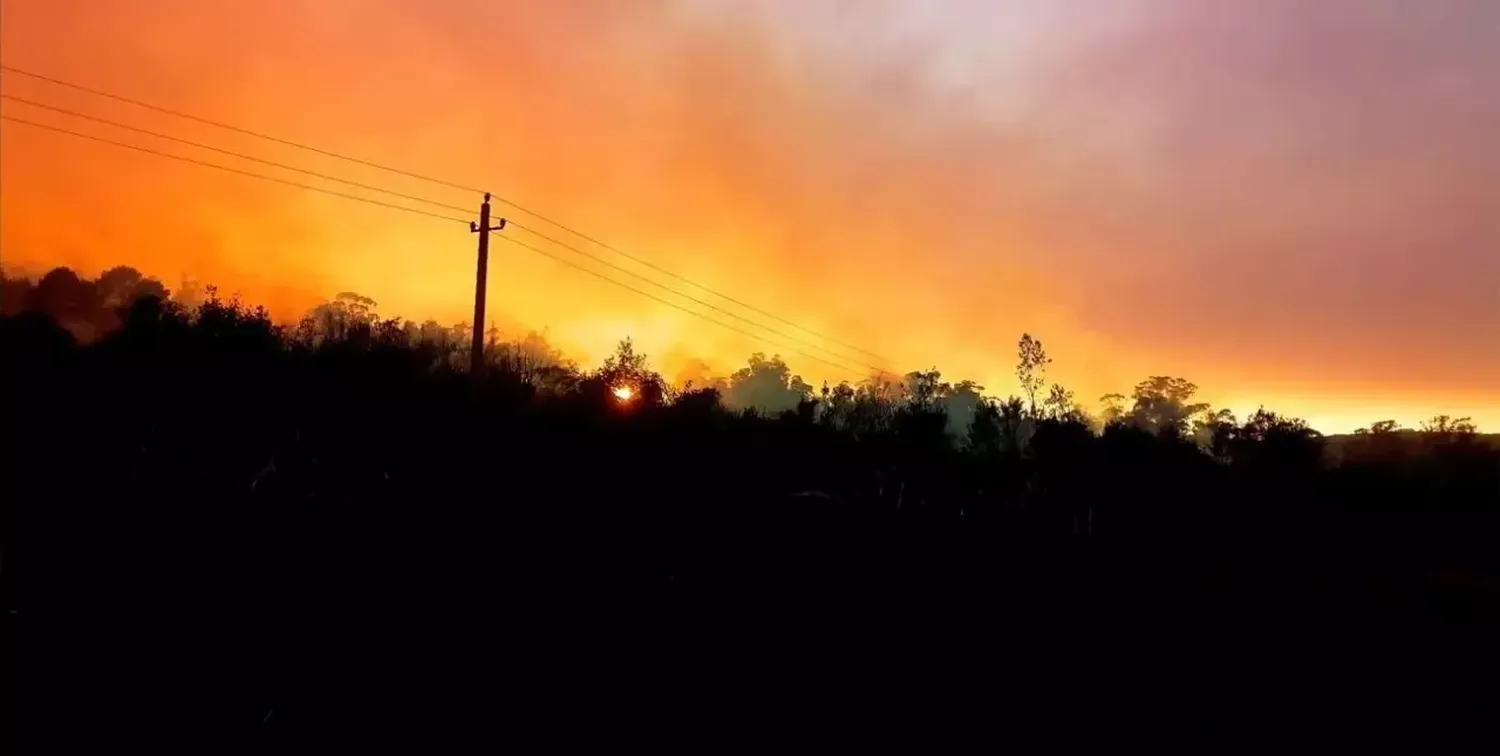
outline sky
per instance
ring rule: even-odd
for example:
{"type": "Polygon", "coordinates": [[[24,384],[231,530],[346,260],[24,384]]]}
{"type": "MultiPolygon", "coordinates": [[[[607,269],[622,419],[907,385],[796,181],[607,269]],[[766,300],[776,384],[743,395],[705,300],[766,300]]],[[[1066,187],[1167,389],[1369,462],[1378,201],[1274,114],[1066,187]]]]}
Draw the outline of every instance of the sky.
{"type": "MultiPolygon", "coordinates": [[[[1087,402],[1156,374],[1195,381],[1204,400],[1244,413],[1262,404],[1335,433],[1390,417],[1411,425],[1436,413],[1473,416],[1483,429],[1500,430],[1500,43],[1500,5],[1489,0],[563,0],[536,2],[481,0],[6,0],[0,7],[0,58],[5,64],[484,190],[826,337],[849,371],[806,358],[818,338],[656,273],[497,201],[495,213],[782,332],[762,343],[507,243],[491,245],[489,315],[510,333],[539,328],[586,365],[601,360],[627,334],[670,376],[735,370],[751,351],[778,352],[811,383],[859,378],[872,367],[976,379],[998,396],[1015,392],[1015,344],[1024,331],[1040,337],[1054,360],[1049,375],[1087,402]]],[[[383,314],[456,323],[471,318],[475,239],[463,225],[290,188],[5,122],[0,131],[0,265],[32,271],[63,263],[91,273],[126,262],[176,285],[185,277],[216,283],[289,319],[341,290],[375,298],[383,314]]],[[[6,74],[3,92],[478,211],[479,197],[6,74]]],[[[375,198],[379,196],[5,101],[4,114],[375,198]]],[[[514,228],[500,232],[697,311],[701,307],[514,228]]],[[[748,331],[755,328],[710,309],[709,316],[748,331]]]]}

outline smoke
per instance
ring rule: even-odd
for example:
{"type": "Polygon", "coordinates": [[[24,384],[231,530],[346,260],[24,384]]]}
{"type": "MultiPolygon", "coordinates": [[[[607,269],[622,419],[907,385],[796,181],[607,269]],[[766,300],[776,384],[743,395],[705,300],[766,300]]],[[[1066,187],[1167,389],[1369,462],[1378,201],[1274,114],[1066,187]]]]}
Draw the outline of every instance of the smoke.
{"type": "MultiPolygon", "coordinates": [[[[1022,331],[1044,336],[1059,379],[1087,398],[1128,387],[1147,374],[1184,374],[1220,403],[1247,397],[1306,414],[1340,397],[1478,402],[1500,379],[1500,329],[1494,183],[1500,169],[1487,137],[1500,123],[1494,5],[1478,0],[1421,3],[1140,0],[1017,2],[449,2],[441,6],[401,0],[217,2],[7,2],[2,34],[9,62],[495,191],[710,287],[895,362],[841,349],[848,373],[793,355],[810,336],[616,257],[500,203],[495,208],[518,224],[504,233],[696,310],[701,307],[543,242],[519,227],[538,229],[781,331],[771,347],[501,242],[492,248],[490,308],[529,327],[545,327],[581,361],[605,356],[627,334],[669,374],[730,374],[751,351],[778,352],[811,383],[937,364],[949,379],[973,378],[1002,394],[1013,390],[1014,341],[1022,331]]],[[[382,312],[449,323],[469,319],[474,239],[461,227],[74,143],[5,126],[5,141],[31,156],[5,161],[4,245],[90,271],[125,255],[170,280],[175,269],[299,312],[333,291],[354,290],[382,302],[382,312]],[[107,188],[90,194],[88,227],[76,223],[81,185],[107,188]]],[[[230,144],[466,207],[475,195],[232,139],[230,144]]],[[[56,96],[7,75],[5,87],[39,98],[56,96]]]]}

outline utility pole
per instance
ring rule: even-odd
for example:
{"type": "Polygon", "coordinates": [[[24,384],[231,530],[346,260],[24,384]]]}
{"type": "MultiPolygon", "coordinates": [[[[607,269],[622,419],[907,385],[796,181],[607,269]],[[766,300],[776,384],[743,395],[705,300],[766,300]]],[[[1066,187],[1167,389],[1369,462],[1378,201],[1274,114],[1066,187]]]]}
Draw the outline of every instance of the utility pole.
{"type": "Polygon", "coordinates": [[[483,366],[484,330],[487,281],[487,268],[490,231],[504,230],[507,221],[502,217],[494,227],[490,225],[491,220],[490,193],[486,192],[480,211],[480,219],[478,223],[470,222],[471,233],[479,233],[471,360],[471,379],[477,379],[483,366]]]}

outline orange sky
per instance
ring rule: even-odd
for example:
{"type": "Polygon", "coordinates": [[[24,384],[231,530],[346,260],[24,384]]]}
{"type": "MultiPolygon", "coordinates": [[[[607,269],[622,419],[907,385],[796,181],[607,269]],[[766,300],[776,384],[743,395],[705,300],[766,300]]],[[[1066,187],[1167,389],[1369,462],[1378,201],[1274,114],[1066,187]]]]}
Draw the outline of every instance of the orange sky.
{"type": "MultiPolygon", "coordinates": [[[[1473,416],[1486,429],[1500,429],[1500,74],[1500,7],[1483,0],[1433,0],[1416,3],[1189,0],[552,1],[288,0],[8,0],[0,8],[0,57],[8,64],[499,193],[707,286],[892,359],[898,371],[936,366],[952,379],[975,377],[999,395],[1014,391],[1015,342],[1024,330],[1040,336],[1055,360],[1052,376],[1090,399],[1154,374],[1180,375],[1202,385],[1205,399],[1243,412],[1262,402],[1333,433],[1389,416],[1410,424],[1437,412],[1473,416]]],[[[374,297],[383,313],[455,323],[470,317],[474,238],[461,226],[185,165],[6,122],[0,142],[0,263],[31,268],[67,263],[89,272],[124,261],[175,283],[183,275],[220,283],[288,318],[341,290],[374,297]]],[[[500,242],[491,260],[491,315],[506,328],[541,328],[588,365],[629,334],[671,375],[698,357],[726,373],[753,350],[777,350],[500,242]]],[[[366,169],[6,74],[5,92],[457,205],[477,206],[477,196],[366,169]]],[[[4,101],[3,113],[301,181],[320,182],[4,101]]],[[[813,382],[852,376],[790,353],[787,362],[813,382]]],[[[517,222],[561,236],[533,218],[497,205],[517,222]]],[[[573,238],[574,244],[651,273],[573,238]]]]}

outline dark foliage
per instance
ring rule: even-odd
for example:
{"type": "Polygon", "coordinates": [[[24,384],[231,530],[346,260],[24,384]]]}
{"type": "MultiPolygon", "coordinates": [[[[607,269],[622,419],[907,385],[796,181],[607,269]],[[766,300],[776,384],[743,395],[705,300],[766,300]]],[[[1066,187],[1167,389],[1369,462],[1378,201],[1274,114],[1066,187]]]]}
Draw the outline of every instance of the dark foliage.
{"type": "MultiPolygon", "coordinates": [[[[935,372],[813,390],[759,354],[726,390],[773,398],[769,411],[725,408],[720,387],[673,390],[627,342],[600,370],[581,374],[539,343],[491,343],[484,375],[461,373],[463,339],[440,327],[378,320],[369,300],[345,294],[294,329],[217,295],[189,310],[123,273],[89,282],[55,270],[34,287],[7,284],[0,336],[6,406],[5,556],[25,692],[17,712],[41,742],[184,743],[204,753],[256,742],[276,751],[347,749],[413,734],[425,749],[493,727],[567,740],[583,730],[758,713],[789,722],[804,705],[870,713],[935,701],[932,670],[982,677],[943,688],[971,706],[994,707],[999,688],[1076,713],[1083,694],[1052,689],[1109,659],[1125,665],[1145,648],[1130,628],[1212,622],[1245,630],[1273,618],[1380,623],[1493,618],[1499,589],[1500,451],[1461,422],[1403,435],[1387,427],[1344,442],[1336,456],[1302,423],[1261,410],[1243,424],[1190,403],[1191,383],[1156,377],[1137,387],[1136,405],[1096,432],[1060,386],[1041,403],[1041,342],[1023,341],[1029,402],[982,399],[973,383],[949,385],[935,372]]],[[[1207,632],[1170,643],[1185,657],[1224,641],[1207,632]]]]}

